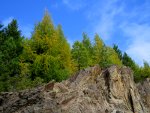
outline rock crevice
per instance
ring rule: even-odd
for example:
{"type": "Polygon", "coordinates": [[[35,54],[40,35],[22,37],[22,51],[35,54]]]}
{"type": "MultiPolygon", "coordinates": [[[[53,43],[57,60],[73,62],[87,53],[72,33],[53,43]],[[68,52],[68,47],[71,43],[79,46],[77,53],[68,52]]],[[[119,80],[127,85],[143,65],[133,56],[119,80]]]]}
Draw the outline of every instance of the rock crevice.
{"type": "Polygon", "coordinates": [[[148,79],[144,82],[136,85],[134,82],[132,72],[128,67],[122,67],[112,66],[108,68],[103,70],[98,66],[91,67],[83,70],[79,72],[67,80],[59,83],[52,81],[44,86],[39,87],[34,89],[27,90],[19,92],[10,92],[0,93],[0,112],[3,113],[150,113],[150,80],[148,79]]]}

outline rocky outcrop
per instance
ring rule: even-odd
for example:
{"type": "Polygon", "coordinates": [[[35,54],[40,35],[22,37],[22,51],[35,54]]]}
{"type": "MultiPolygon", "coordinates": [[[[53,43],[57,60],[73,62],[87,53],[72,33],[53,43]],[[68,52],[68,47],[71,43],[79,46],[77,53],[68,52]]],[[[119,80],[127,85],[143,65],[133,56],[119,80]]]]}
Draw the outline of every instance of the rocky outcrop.
{"type": "Polygon", "coordinates": [[[109,68],[103,70],[98,66],[94,66],[81,71],[76,74],[69,79],[60,83],[56,83],[53,81],[44,86],[29,90],[18,92],[10,93],[0,93],[0,112],[5,113],[150,113],[147,108],[150,108],[150,102],[149,104],[150,96],[150,89],[146,88],[148,84],[150,87],[150,81],[145,82],[141,84],[140,83],[137,87],[133,80],[132,71],[126,67],[122,67],[112,66],[109,68]],[[139,92],[140,89],[140,94],[139,92]],[[142,99],[141,97],[142,94],[142,99]]]}
{"type": "MultiPolygon", "coordinates": [[[[145,106],[150,109],[150,83],[150,78],[147,78],[146,80],[138,84],[137,85],[138,90],[139,88],[139,92],[142,98],[142,100],[145,106]]],[[[149,113],[150,113],[150,111],[149,109],[149,113]]]]}

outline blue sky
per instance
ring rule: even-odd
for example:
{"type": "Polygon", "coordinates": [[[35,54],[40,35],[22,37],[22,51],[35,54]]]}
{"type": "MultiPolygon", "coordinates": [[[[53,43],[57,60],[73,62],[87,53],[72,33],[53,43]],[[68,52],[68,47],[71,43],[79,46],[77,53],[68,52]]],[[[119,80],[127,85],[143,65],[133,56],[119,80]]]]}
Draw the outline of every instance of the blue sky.
{"type": "Polygon", "coordinates": [[[150,0],[1,0],[0,15],[0,21],[6,26],[13,18],[17,19],[19,24],[19,28],[22,30],[22,34],[29,38],[30,36],[35,24],[41,20],[45,9],[48,9],[55,25],[61,24],[63,28],[65,34],[68,40],[72,44],[76,40],[81,40],[82,32],[85,32],[93,39],[94,34],[97,33],[99,34],[106,44],[112,46],[114,43],[118,45],[121,50],[127,52],[137,63],[141,65],[144,60],[150,61],[150,4],[150,0]]]}

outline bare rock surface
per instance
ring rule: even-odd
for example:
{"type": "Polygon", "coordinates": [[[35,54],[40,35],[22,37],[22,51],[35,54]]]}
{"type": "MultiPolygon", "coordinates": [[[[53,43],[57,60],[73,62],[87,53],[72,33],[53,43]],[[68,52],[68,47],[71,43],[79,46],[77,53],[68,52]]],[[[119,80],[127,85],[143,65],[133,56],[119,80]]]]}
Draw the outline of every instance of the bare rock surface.
{"type": "Polygon", "coordinates": [[[136,85],[134,82],[132,72],[128,67],[122,67],[112,66],[108,68],[103,70],[99,66],[95,66],[83,70],[77,73],[69,79],[60,83],[56,83],[53,81],[44,86],[33,89],[17,92],[8,92],[0,93],[0,113],[150,113],[148,110],[150,110],[150,80],[148,79],[144,82],[140,84],[136,85]]]}
{"type": "MultiPolygon", "coordinates": [[[[138,84],[137,85],[137,86],[139,90],[139,92],[142,98],[142,100],[146,107],[150,109],[150,83],[150,78],[147,78],[146,80],[138,84]]],[[[150,111],[149,109],[149,113],[150,113],[150,111]]]]}

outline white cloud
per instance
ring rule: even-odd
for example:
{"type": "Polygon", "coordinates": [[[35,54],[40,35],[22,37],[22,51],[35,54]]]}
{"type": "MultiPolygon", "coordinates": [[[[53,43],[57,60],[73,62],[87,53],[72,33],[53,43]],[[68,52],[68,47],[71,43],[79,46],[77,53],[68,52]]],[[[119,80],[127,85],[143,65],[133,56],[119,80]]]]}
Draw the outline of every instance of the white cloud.
{"type": "Polygon", "coordinates": [[[142,42],[134,42],[130,45],[126,51],[135,61],[137,63],[140,65],[143,65],[143,61],[146,61],[144,60],[149,61],[150,61],[150,43],[144,41],[142,42]]]}
{"type": "Polygon", "coordinates": [[[116,27],[116,23],[115,20],[117,15],[119,14],[123,14],[123,11],[124,5],[119,5],[121,6],[116,5],[118,1],[119,0],[106,0],[105,2],[100,0],[96,5],[94,5],[90,11],[87,11],[88,19],[91,21],[92,25],[91,25],[93,28],[93,32],[95,32],[99,34],[100,34],[101,37],[105,40],[106,40],[110,39],[115,29],[114,28],[116,27]]]}
{"type": "MultiPolygon", "coordinates": [[[[119,35],[123,37],[117,40],[124,40],[124,42],[122,45],[126,44],[126,50],[125,50],[137,63],[141,65],[144,59],[145,60],[150,61],[150,24],[149,20],[150,16],[149,10],[150,12],[150,1],[148,0],[146,2],[144,1],[138,4],[136,0],[132,1],[126,0],[119,1],[121,0],[94,0],[90,1],[86,0],[62,0],[63,4],[67,6],[70,9],[75,11],[79,11],[81,9],[86,9],[84,13],[85,13],[89,22],[86,29],[89,29],[89,33],[93,34],[97,32],[105,41],[109,40],[117,37],[113,37],[114,33],[117,32],[122,31],[123,34],[119,35]],[[130,2],[135,2],[134,6],[131,5],[130,2]],[[126,43],[129,42],[128,44],[126,43]]],[[[26,36],[26,37],[30,37],[31,36],[32,26],[28,25],[29,26],[24,26],[20,27],[22,31],[22,34],[26,36]]],[[[3,24],[6,25],[12,20],[12,17],[9,18],[3,21],[3,24]]],[[[74,41],[70,40],[69,42],[71,43],[74,41]]],[[[121,46],[120,44],[119,47],[121,46]]]]}
{"type": "Polygon", "coordinates": [[[149,33],[150,29],[150,26],[147,24],[137,24],[133,23],[135,24],[128,25],[130,24],[122,26],[127,37],[128,36],[130,39],[127,40],[131,40],[131,41],[128,47],[127,48],[126,52],[131,56],[132,56],[132,57],[137,63],[141,65],[143,64],[143,60],[150,61],[150,31],[149,33]]]}
{"type": "MultiPolygon", "coordinates": [[[[113,40],[112,38],[116,38],[112,36],[115,34],[113,33],[120,32],[120,30],[123,34],[122,33],[120,39],[117,40],[124,40],[123,46],[124,45],[126,45],[126,50],[125,50],[138,64],[142,65],[143,61],[143,60],[150,61],[150,26],[149,19],[150,15],[149,10],[150,12],[150,6],[149,8],[150,3],[149,1],[143,2],[140,4],[135,4],[135,6],[127,6],[131,3],[128,1],[124,1],[120,2],[119,0],[105,0],[105,2],[102,2],[101,0],[96,4],[88,11],[87,12],[88,16],[87,17],[89,20],[91,24],[89,27],[89,29],[93,28],[93,32],[97,32],[105,41],[110,40],[110,39],[113,40]],[[126,40],[125,38],[126,36],[126,40]]],[[[120,44],[119,47],[121,46],[120,44]]]]}

